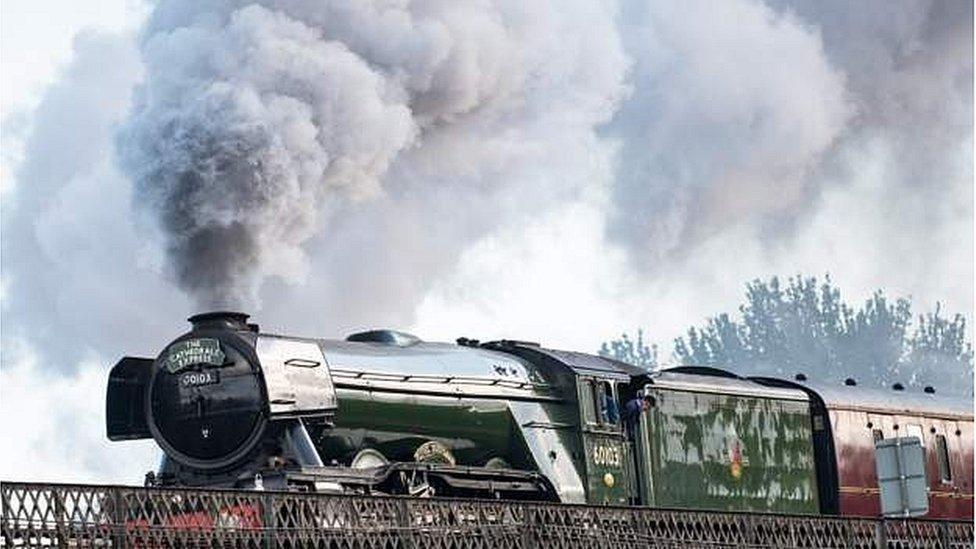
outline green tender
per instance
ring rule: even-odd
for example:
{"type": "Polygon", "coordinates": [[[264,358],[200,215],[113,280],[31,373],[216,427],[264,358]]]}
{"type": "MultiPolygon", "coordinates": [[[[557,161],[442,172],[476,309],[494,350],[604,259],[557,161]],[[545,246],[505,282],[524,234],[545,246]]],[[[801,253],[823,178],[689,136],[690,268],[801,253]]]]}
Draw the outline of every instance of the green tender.
{"type": "Polygon", "coordinates": [[[817,514],[818,503],[808,402],[757,397],[669,390],[655,390],[656,405],[646,412],[647,426],[652,434],[649,438],[646,429],[642,429],[642,441],[648,441],[643,470],[652,473],[643,477],[642,493],[650,505],[722,510],[817,514]]]}

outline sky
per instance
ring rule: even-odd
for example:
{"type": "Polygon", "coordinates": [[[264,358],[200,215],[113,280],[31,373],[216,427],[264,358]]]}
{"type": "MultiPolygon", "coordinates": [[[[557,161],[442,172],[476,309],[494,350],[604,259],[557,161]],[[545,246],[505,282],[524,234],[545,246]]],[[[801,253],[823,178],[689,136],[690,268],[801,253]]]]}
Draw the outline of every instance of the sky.
{"type": "Polygon", "coordinates": [[[852,303],[877,290],[912,298],[918,312],[940,303],[973,319],[973,16],[971,3],[956,1],[809,2],[738,0],[723,2],[451,2],[271,0],[249,4],[227,0],[63,2],[5,0],[0,6],[0,252],[0,439],[22,441],[21,452],[0,452],[0,478],[138,483],[157,457],[153,442],[109,443],[103,438],[104,387],[108,370],[122,355],[151,356],[187,328],[186,316],[216,307],[246,310],[266,331],[333,338],[371,327],[398,327],[430,340],[514,338],[590,352],[611,336],[641,328],[664,348],[688,328],[719,312],[735,312],[747,282],[758,277],[829,274],[852,303]]]}

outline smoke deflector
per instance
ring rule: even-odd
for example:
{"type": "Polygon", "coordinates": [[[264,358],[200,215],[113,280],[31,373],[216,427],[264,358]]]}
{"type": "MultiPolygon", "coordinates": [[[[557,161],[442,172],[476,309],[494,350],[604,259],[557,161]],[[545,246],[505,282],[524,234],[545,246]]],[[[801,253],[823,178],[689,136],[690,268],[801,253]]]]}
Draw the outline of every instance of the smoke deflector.
{"type": "Polygon", "coordinates": [[[334,412],[337,407],[335,391],[325,358],[318,344],[312,341],[294,340],[265,335],[260,335],[257,340],[256,351],[263,372],[268,394],[269,410],[272,417],[298,417],[322,415],[334,412]]]}

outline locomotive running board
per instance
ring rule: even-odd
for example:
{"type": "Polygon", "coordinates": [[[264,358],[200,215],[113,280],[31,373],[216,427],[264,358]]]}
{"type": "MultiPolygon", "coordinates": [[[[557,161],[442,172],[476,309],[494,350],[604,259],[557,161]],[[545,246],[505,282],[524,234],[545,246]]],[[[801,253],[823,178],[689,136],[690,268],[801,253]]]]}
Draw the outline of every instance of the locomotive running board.
{"type": "Polygon", "coordinates": [[[262,483],[268,487],[277,486],[311,492],[335,492],[338,486],[348,493],[385,494],[410,494],[408,481],[412,479],[421,480],[434,486],[438,495],[477,495],[490,498],[519,499],[541,501],[557,501],[556,491],[545,477],[534,472],[510,469],[456,466],[429,463],[395,462],[380,467],[357,469],[346,467],[307,467],[267,471],[262,474],[262,483]]]}

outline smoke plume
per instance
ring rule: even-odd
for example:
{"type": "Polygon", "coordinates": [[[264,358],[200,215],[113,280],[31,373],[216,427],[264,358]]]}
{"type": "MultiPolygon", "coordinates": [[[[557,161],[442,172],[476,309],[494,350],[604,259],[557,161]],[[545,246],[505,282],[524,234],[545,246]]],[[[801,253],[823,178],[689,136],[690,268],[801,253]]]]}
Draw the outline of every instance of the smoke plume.
{"type": "Polygon", "coordinates": [[[228,3],[163,2],[147,26],[141,49],[147,74],[120,140],[125,169],[135,183],[135,201],[159,226],[174,280],[206,307],[255,305],[260,284],[272,275],[293,282],[304,280],[309,266],[302,245],[330,222],[324,212],[382,196],[390,167],[410,149],[420,149],[416,162],[435,163],[439,177],[459,169],[472,174],[483,161],[504,162],[521,140],[504,134],[539,121],[571,100],[588,126],[609,113],[622,88],[623,57],[613,39],[595,43],[606,50],[594,53],[608,67],[588,73],[564,74],[559,60],[534,54],[559,36],[560,26],[578,23],[582,15],[597,15],[591,22],[609,26],[611,13],[593,6],[536,6],[529,10],[518,3],[458,6],[441,2],[384,5],[283,1],[238,8],[228,3]],[[602,78],[604,82],[574,83],[575,78],[602,78]],[[482,151],[465,150],[478,137],[482,151]],[[543,93],[556,105],[535,103],[543,93]]]}
{"type": "Polygon", "coordinates": [[[267,273],[294,278],[302,268],[298,246],[314,232],[321,203],[330,196],[374,196],[393,157],[413,140],[418,129],[404,101],[404,90],[396,88],[343,45],[322,39],[321,32],[285,15],[254,5],[226,14],[226,20],[155,30],[142,47],[148,75],[122,139],[126,169],[135,182],[135,203],[147,208],[160,224],[176,281],[206,306],[227,306],[256,293],[256,285],[267,273]]]}

